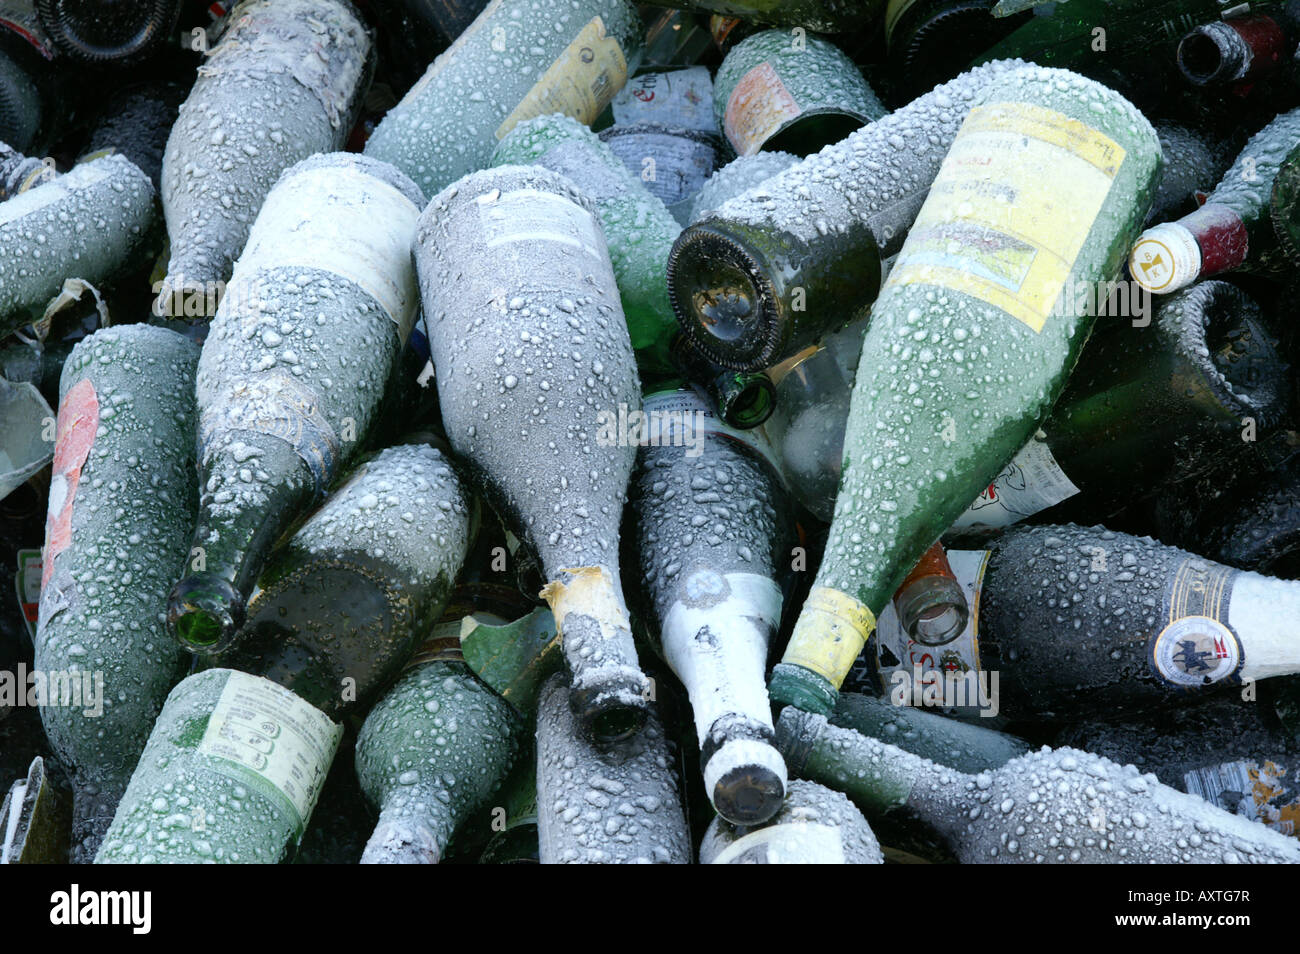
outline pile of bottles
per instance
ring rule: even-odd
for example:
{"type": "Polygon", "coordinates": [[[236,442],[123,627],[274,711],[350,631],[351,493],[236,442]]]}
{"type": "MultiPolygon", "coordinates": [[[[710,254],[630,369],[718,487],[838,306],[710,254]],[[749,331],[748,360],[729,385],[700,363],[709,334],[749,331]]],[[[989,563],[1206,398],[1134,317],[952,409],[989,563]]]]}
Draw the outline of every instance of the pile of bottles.
{"type": "Polygon", "coordinates": [[[1293,315],[1300,255],[1300,0],[660,0],[0,1],[0,862],[675,863],[1300,862],[1300,336],[1293,315]]]}

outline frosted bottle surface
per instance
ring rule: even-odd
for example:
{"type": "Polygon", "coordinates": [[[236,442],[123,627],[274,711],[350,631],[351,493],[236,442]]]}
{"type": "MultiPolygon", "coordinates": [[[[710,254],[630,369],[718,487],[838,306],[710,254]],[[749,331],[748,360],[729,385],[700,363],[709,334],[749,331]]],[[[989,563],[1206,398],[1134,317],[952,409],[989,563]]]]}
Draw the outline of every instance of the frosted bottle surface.
{"type": "Polygon", "coordinates": [[[73,857],[80,862],[93,858],[169,689],[183,672],[182,660],[161,623],[168,589],[184,560],[197,502],[193,479],[195,418],[193,379],[199,349],[184,337],[164,329],[136,324],[101,330],[76,345],[64,368],[46,536],[46,554],[35,648],[35,668],[48,673],[67,673],[83,704],[43,704],[40,715],[50,744],[71,771],[74,790],[73,857]]]}

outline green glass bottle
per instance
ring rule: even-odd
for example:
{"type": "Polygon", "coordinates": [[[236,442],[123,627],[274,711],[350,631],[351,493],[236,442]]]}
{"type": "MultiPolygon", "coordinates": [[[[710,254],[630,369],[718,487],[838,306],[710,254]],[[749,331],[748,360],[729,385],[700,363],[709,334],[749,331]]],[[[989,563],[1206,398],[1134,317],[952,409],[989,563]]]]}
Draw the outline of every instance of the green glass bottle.
{"type": "Polygon", "coordinates": [[[276,538],[321,497],[341,467],[362,446],[415,318],[418,299],[409,248],[422,198],[414,184],[397,170],[367,156],[336,153],[312,156],[287,171],[263,205],[204,345],[198,372],[200,510],[186,574],[173,588],[167,619],[175,638],[191,652],[214,653],[228,646],[243,621],[247,597],[276,538]]]}
{"type": "Polygon", "coordinates": [[[592,124],[639,65],[644,30],[634,5],[626,0],[493,0],[383,119],[366,144],[365,153],[392,164],[410,176],[430,197],[466,174],[490,165],[493,148],[521,121],[558,111],[586,125],[592,124]]]}
{"type": "Polygon", "coordinates": [[[776,391],[772,379],[765,373],[740,371],[720,367],[702,355],[687,336],[679,332],[672,339],[671,354],[675,365],[688,380],[704,391],[718,417],[730,426],[742,429],[750,429],[761,426],[772,414],[776,407],[776,391]]]}
{"type": "Polygon", "coordinates": [[[782,26],[799,27],[818,32],[840,32],[861,30],[869,27],[879,15],[885,0],[650,0],[654,5],[719,14],[782,26]]]}
{"type": "Polygon", "coordinates": [[[36,670],[66,676],[66,686],[48,687],[54,696],[39,710],[50,744],[71,771],[74,790],[73,857],[82,862],[93,858],[168,690],[183,673],[182,658],[160,624],[167,591],[187,552],[186,537],[197,506],[193,483],[195,418],[193,383],[199,348],[187,339],[169,330],[138,324],[100,330],[75,346],[63,373],[35,650],[36,670]],[[64,690],[79,690],[79,704],[73,705],[64,690]]]}
{"type": "Polygon", "coordinates": [[[478,864],[540,864],[539,847],[535,757],[531,752],[528,757],[519,759],[502,788],[499,799],[502,804],[493,808],[490,826],[493,833],[484,848],[478,864]]]}
{"type": "Polygon", "coordinates": [[[270,558],[248,602],[247,620],[230,647],[215,656],[217,665],[258,672],[307,698],[347,692],[364,709],[379,689],[388,684],[442,612],[464,559],[472,533],[473,507],[446,456],[428,444],[408,444],[383,450],[361,464],[270,558]]]}
{"type": "Polygon", "coordinates": [[[884,30],[891,74],[900,87],[898,91],[909,97],[919,95],[952,77],[973,59],[1027,20],[1029,14],[1001,17],[993,15],[994,0],[889,0],[884,17],[884,30]]]}
{"type": "Polygon", "coordinates": [[[1114,279],[1151,199],[1160,166],[1159,142],[1150,124],[1120,95],[1078,75],[1026,66],[988,83],[959,133],[892,270],[866,333],[846,431],[844,472],[826,549],[812,590],[769,687],[773,700],[824,713],[833,708],[836,692],[886,604],[910,568],[1037,429],[1058,395],[1092,326],[1093,317],[1058,307],[1067,287],[1114,279]]]}
{"type": "Polygon", "coordinates": [[[935,763],[849,729],[831,726],[823,716],[786,708],[778,721],[778,743],[793,773],[846,793],[869,820],[888,819],[936,831],[962,863],[1300,863],[1300,843],[1252,821],[1232,815],[1195,797],[1170,788],[1132,766],[1121,767],[1101,757],[1068,748],[1032,752],[975,775],[935,763]]]}
{"type": "Polygon", "coordinates": [[[799,158],[790,153],[775,151],[763,151],[746,156],[738,157],[712,174],[694,198],[686,215],[687,224],[693,224],[716,212],[726,201],[744,193],[768,179],[778,175],[799,162],[799,158]]]}
{"type": "Polygon", "coordinates": [[[644,373],[667,373],[673,368],[669,354],[670,342],[678,330],[668,295],[664,272],[671,246],[681,229],[664,204],[647,190],[641,180],[591,131],[575,120],[562,114],[550,114],[521,122],[501,141],[492,155],[492,165],[539,165],[569,178],[594,201],[608,248],[638,366],[644,373]]]}
{"type": "Polygon", "coordinates": [[[1273,225],[1275,217],[1283,219],[1297,214],[1292,208],[1274,206],[1274,197],[1286,194],[1275,186],[1288,156],[1300,145],[1300,109],[1283,113],[1254,135],[1201,207],[1174,222],[1161,223],[1141,233],[1132,249],[1128,268],[1134,280],[1153,293],[1170,293],[1203,278],[1238,269],[1279,277],[1293,274],[1296,263],[1279,248],[1279,231],[1273,225]]]}
{"type": "Polygon", "coordinates": [[[459,618],[435,629],[399,679],[369,713],[358,738],[356,764],[363,789],[381,814],[361,860],[363,864],[439,863],[455,830],[471,815],[484,809],[515,761],[525,722],[512,706],[481,683],[465,663],[458,634],[459,618]]]}
{"type": "Polygon", "coordinates": [[[219,298],[260,207],[285,169],[310,156],[341,149],[368,88],[375,63],[371,34],[348,0],[243,0],[230,14],[230,25],[206,57],[170,134],[163,159],[161,197],[170,240],[170,256],[155,307],[158,313],[174,317],[213,317],[207,303],[219,298]]]}
{"type": "Polygon", "coordinates": [[[1019,64],[997,62],[965,74],[754,187],[681,232],[671,252],[667,274],[669,291],[679,323],[703,354],[724,367],[755,371],[770,367],[861,316],[877,296],[881,274],[881,259],[897,251],[978,91],[1019,64]]]}
{"type": "Polygon", "coordinates": [[[736,825],[719,816],[710,825],[700,845],[699,858],[701,864],[884,864],[880,845],[865,818],[846,796],[816,783],[798,779],[790,782],[788,794],[778,813],[765,826],[736,825]]]}
{"type": "Polygon", "coordinates": [[[731,49],[716,72],[713,95],[716,122],[740,157],[768,149],[806,156],[843,139],[863,125],[884,117],[886,110],[852,61],[837,46],[817,37],[809,37],[798,31],[768,30],[750,36],[731,49]]]}

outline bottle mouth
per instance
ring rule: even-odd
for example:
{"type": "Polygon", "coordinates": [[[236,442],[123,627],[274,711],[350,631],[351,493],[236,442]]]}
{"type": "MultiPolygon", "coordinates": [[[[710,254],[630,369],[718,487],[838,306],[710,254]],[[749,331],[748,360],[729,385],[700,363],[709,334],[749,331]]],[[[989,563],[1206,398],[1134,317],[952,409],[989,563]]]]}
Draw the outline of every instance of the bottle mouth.
{"type": "Polygon", "coordinates": [[[1222,281],[1208,281],[1197,284],[1181,294],[1190,326],[1186,329],[1191,337],[1186,349],[1193,360],[1201,364],[1207,383],[1219,403],[1229,406],[1233,422],[1244,416],[1254,417],[1260,426],[1269,426],[1282,414],[1289,401],[1285,361],[1278,353],[1262,319],[1262,313],[1256,302],[1235,286],[1222,281]]]}
{"type": "Polygon", "coordinates": [[[229,647],[233,642],[242,622],[244,610],[242,597],[227,581],[215,576],[199,574],[187,578],[178,583],[170,595],[167,616],[168,624],[177,642],[181,647],[194,654],[216,654],[229,647]]]}
{"type": "Polygon", "coordinates": [[[667,272],[670,299],[679,324],[699,351],[716,364],[736,370],[759,370],[774,363],[782,337],[783,325],[777,295],[756,252],[736,238],[704,223],[687,228],[678,238],[670,256],[667,272]]]}
{"type": "Polygon", "coordinates": [[[720,409],[724,422],[733,427],[741,429],[753,429],[767,421],[775,409],[775,386],[766,375],[752,375],[742,382],[735,394],[726,396],[724,406],[720,409]]]}
{"type": "Polygon", "coordinates": [[[712,802],[717,813],[731,823],[739,825],[757,825],[767,821],[776,815],[784,801],[785,787],[778,774],[765,766],[752,765],[735,768],[719,779],[713,788],[712,802]]]}
{"type": "Polygon", "coordinates": [[[1241,78],[1245,64],[1241,48],[1243,44],[1240,35],[1229,26],[1221,22],[1201,25],[1183,38],[1178,45],[1176,56],[1178,65],[1184,76],[1192,83],[1201,86],[1234,81],[1241,78]]]}
{"type": "Polygon", "coordinates": [[[649,701],[642,693],[640,681],[628,680],[626,685],[603,683],[593,687],[570,689],[570,703],[585,736],[597,745],[610,745],[624,741],[639,733],[647,721],[649,701]]]}

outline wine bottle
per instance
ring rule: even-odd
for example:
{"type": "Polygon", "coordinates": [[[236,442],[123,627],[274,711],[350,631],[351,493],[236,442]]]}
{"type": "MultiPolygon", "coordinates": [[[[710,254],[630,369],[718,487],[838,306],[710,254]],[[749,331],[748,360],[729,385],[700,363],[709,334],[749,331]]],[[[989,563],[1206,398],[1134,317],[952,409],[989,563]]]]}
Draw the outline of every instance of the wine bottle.
{"type": "Polygon", "coordinates": [[[865,818],[846,796],[814,782],[795,780],[790,783],[788,796],[770,823],[761,827],[735,824],[720,816],[711,823],[700,846],[700,863],[705,864],[884,864],[880,845],[865,818]]]}
{"type": "Polygon", "coordinates": [[[138,0],[130,5],[106,0],[36,0],[36,7],[42,24],[60,53],[91,65],[121,67],[146,59],[172,38],[181,10],[181,0],[138,0]]]}
{"type": "Polygon", "coordinates": [[[1179,68],[1188,81],[1199,86],[1222,85],[1256,81],[1287,64],[1291,60],[1300,37],[1300,6],[1293,0],[1282,3],[1263,5],[1263,11],[1211,20],[1188,32],[1179,42],[1176,55],[1179,68]]]}
{"type": "Polygon", "coordinates": [[[161,623],[166,593],[187,552],[186,537],[197,506],[193,481],[195,416],[193,383],[199,348],[177,333],[145,325],[127,325],[98,331],[74,347],[63,374],[45,544],[35,658],[37,671],[67,679],[63,686],[50,685],[40,712],[49,742],[71,772],[74,791],[73,856],[80,862],[93,858],[169,689],[182,673],[181,656],[171,644],[161,623]]]}
{"type": "Polygon", "coordinates": [[[191,652],[215,653],[228,646],[245,618],[245,601],[275,539],[316,501],[362,443],[415,317],[417,299],[409,250],[421,199],[418,189],[400,172],[368,157],[337,153],[309,157],[288,170],[264,203],[220,305],[201,355],[196,385],[200,417],[199,446],[200,509],[188,571],[171,592],[167,623],[176,639],[191,652]]]}
{"type": "Polygon", "coordinates": [[[790,708],[783,711],[778,724],[778,742],[794,774],[845,792],[870,821],[878,817],[913,820],[937,831],[962,863],[1300,863],[1300,844],[1253,822],[1229,814],[1137,771],[1075,749],[1039,750],[977,775],[937,764],[848,729],[831,726],[824,716],[790,708]]]}
{"type": "Polygon", "coordinates": [[[884,31],[891,75],[900,85],[899,92],[910,98],[922,94],[953,77],[969,62],[1030,18],[1027,14],[999,17],[993,15],[994,0],[889,0],[884,17],[884,31]]]}
{"type": "Polygon", "coordinates": [[[470,175],[436,196],[420,218],[414,247],[426,330],[436,374],[444,425],[453,450],[475,470],[500,512],[509,518],[513,532],[539,556],[548,583],[542,593],[553,611],[574,676],[573,703],[584,730],[603,741],[634,734],[648,707],[649,683],[639,669],[617,567],[619,525],[636,448],[618,428],[639,405],[639,387],[628,333],[594,203],[566,179],[538,167],[503,166],[470,175]]]}
{"type": "Polygon", "coordinates": [[[884,0],[652,0],[653,5],[671,7],[684,10],[705,11],[781,26],[798,27],[817,32],[844,32],[864,29],[873,23],[883,8],[884,0]]]}
{"type": "Polygon", "coordinates": [[[660,653],[687,689],[694,715],[706,792],[717,813],[739,825],[768,821],[780,808],[785,792],[786,770],[771,745],[773,728],[764,680],[769,643],[780,626],[783,597],[779,579],[792,542],[790,505],[766,442],[752,431],[738,431],[721,424],[692,390],[674,390],[649,395],[644,404],[650,431],[638,454],[638,464],[629,489],[630,545],[646,609],[639,615],[650,623],[660,653]]]}
{"type": "Polygon", "coordinates": [[[967,626],[970,611],[963,593],[957,582],[942,545],[936,541],[921,557],[894,593],[892,603],[903,630],[914,642],[927,646],[941,646],[956,639],[967,626]]]}
{"type": "Polygon", "coordinates": [[[799,158],[790,153],[769,150],[738,157],[712,174],[701,187],[699,192],[692,201],[685,224],[694,224],[715,213],[728,200],[742,194],[786,170],[799,162],[799,158]]]}
{"type": "Polygon", "coordinates": [[[491,827],[493,832],[479,857],[479,864],[540,864],[536,783],[537,776],[535,758],[531,753],[526,757],[519,758],[499,793],[500,806],[494,806],[491,827]],[[499,816],[498,809],[504,811],[504,817],[499,816]]]}
{"type": "Polygon", "coordinates": [[[167,82],[156,82],[126,88],[108,101],[103,116],[92,133],[85,150],[87,157],[109,150],[123,154],[144,173],[156,189],[160,187],[163,156],[169,132],[175,121],[184,92],[178,84],[167,82]]]}
{"type": "Polygon", "coordinates": [[[1132,249],[1128,268],[1134,280],[1153,293],[1170,293],[1200,279],[1236,269],[1276,275],[1289,274],[1295,266],[1279,250],[1279,241],[1270,216],[1274,214],[1270,196],[1283,161],[1300,143],[1300,109],[1284,112],[1253,136],[1200,208],[1174,222],[1163,222],[1142,232],[1132,249]]]}
{"type": "Polygon", "coordinates": [[[1245,481],[1218,506],[1210,510],[1197,532],[1198,551],[1215,560],[1236,567],[1290,580],[1300,579],[1300,447],[1296,447],[1283,461],[1263,473],[1253,468],[1243,468],[1245,481]]]}
{"type": "Polygon", "coordinates": [[[11,4],[0,15],[0,141],[21,152],[44,148],[57,133],[62,117],[57,115],[59,107],[68,108],[65,99],[70,91],[51,62],[56,54],[53,42],[44,29],[31,3],[11,4]]]}
{"type": "Polygon", "coordinates": [[[108,282],[136,260],[155,219],[154,189],[146,175],[123,155],[104,155],[75,166],[67,173],[55,177],[9,155],[18,183],[15,187],[12,178],[5,184],[18,192],[0,205],[0,245],[5,251],[0,261],[0,339],[37,317],[70,277],[94,284],[108,282]]]}
{"type": "Polygon", "coordinates": [[[383,450],[361,464],[347,479],[268,561],[248,602],[247,621],[230,647],[216,656],[218,665],[259,673],[304,696],[347,690],[362,708],[394,677],[442,612],[466,554],[471,533],[472,505],[446,457],[428,444],[407,444],[383,450]],[[311,693],[299,690],[310,683],[311,693]]]}
{"type": "Polygon", "coordinates": [[[661,201],[646,190],[642,183],[596,135],[575,120],[557,113],[520,122],[498,145],[492,156],[492,165],[539,165],[568,178],[594,201],[608,249],[638,365],[642,370],[664,373],[672,369],[668,347],[677,329],[663,273],[669,252],[681,229],[661,201]]]}
{"type": "Polygon", "coordinates": [[[978,91],[1021,64],[995,63],[967,73],[760,184],[684,230],[673,247],[668,266],[669,293],[679,322],[704,355],[721,365],[750,371],[770,367],[860,316],[876,297],[881,259],[897,251],[978,91]]]}
{"type": "Polygon", "coordinates": [[[734,428],[749,429],[762,426],[775,409],[775,388],[770,377],[763,373],[737,371],[720,367],[701,355],[687,336],[679,332],[674,335],[670,347],[670,353],[674,363],[682,375],[705,393],[715,414],[725,423],[734,428]]]}
{"type": "Polygon", "coordinates": [[[431,196],[466,174],[490,165],[493,148],[521,121],[558,111],[590,126],[639,64],[643,28],[634,6],[625,0],[497,0],[489,5],[384,118],[366,144],[366,153],[401,168],[431,196]]]}
{"type": "Polygon", "coordinates": [[[692,859],[691,841],[681,802],[680,784],[674,772],[663,727],[657,716],[650,712],[640,733],[607,746],[595,746],[586,738],[567,699],[568,692],[564,676],[556,674],[543,686],[537,716],[537,794],[539,854],[541,864],[689,864],[692,859]]]}
{"type": "Polygon", "coordinates": [[[175,298],[205,300],[227,282],[259,209],[283,171],[308,156],[340,149],[368,86],[373,63],[369,33],[346,0],[245,0],[231,12],[231,25],[210,52],[168,138],[162,169],[162,203],[170,239],[170,257],[156,307],[161,315],[195,315],[175,298]]]}
{"type": "MultiPolygon", "coordinates": [[[[488,798],[499,786],[516,758],[524,723],[520,715],[499,696],[482,684],[465,664],[456,628],[436,627],[399,679],[370,712],[358,737],[356,767],[366,796],[380,809],[379,820],[362,856],[362,864],[434,864],[440,861],[454,832],[470,815],[485,808],[488,798]]],[[[449,626],[459,628],[458,618],[449,626]]]]}
{"type": "Polygon", "coordinates": [[[876,615],[917,560],[1035,432],[1061,391],[1094,319],[1059,305],[1073,287],[1114,279],[1151,198],[1160,162],[1158,138],[1150,125],[1124,98],[1092,81],[1066,72],[1027,67],[990,81],[961,129],[872,312],[857,373],[845,441],[845,465],[825,555],[769,690],[774,700],[822,712],[832,709],[836,692],[874,625],[876,615]],[[1016,200],[1011,203],[990,199],[990,181],[1016,200]],[[998,257],[989,258],[990,235],[998,237],[998,257]]]}
{"type": "Polygon", "coordinates": [[[1208,193],[1227,170],[1232,160],[1220,143],[1205,136],[1201,130],[1173,124],[1161,124],[1156,127],[1164,160],[1159,185],[1145,224],[1149,226],[1194,211],[1197,206],[1196,195],[1208,193]]]}
{"type": "Polygon", "coordinates": [[[713,94],[716,121],[739,157],[767,149],[807,156],[843,139],[863,125],[884,117],[886,110],[848,56],[830,42],[795,31],[771,30],[752,35],[731,49],[716,72],[713,94]]]}

